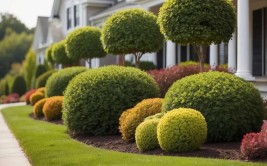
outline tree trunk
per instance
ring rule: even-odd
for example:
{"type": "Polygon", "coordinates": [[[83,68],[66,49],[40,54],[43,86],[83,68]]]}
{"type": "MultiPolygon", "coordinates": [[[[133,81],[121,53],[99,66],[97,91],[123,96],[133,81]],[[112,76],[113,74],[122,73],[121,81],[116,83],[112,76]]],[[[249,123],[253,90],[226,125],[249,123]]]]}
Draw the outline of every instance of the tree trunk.
{"type": "Polygon", "coordinates": [[[194,51],[195,51],[199,59],[199,62],[200,72],[204,72],[204,65],[206,57],[206,54],[208,46],[206,45],[194,45],[193,48],[194,46],[194,51]]]}
{"type": "Polygon", "coordinates": [[[125,55],[123,54],[124,55],[120,55],[119,58],[119,65],[121,66],[125,66],[125,55]]]}

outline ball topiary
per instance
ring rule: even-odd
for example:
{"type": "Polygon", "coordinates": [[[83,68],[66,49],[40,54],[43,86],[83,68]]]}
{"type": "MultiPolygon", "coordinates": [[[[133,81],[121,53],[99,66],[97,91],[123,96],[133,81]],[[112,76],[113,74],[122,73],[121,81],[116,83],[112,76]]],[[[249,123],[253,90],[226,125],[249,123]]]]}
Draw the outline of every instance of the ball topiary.
{"type": "Polygon", "coordinates": [[[23,76],[20,75],[15,77],[11,87],[11,93],[16,93],[20,96],[21,96],[26,92],[27,88],[26,82],[23,76]]]}
{"type": "Polygon", "coordinates": [[[50,70],[40,75],[35,81],[35,88],[38,88],[45,87],[46,83],[48,79],[52,74],[56,72],[55,70],[50,70]]]}
{"type": "Polygon", "coordinates": [[[42,99],[35,103],[37,104],[34,105],[33,112],[35,117],[40,118],[44,116],[43,111],[43,107],[47,99],[48,98],[43,98],[45,99],[42,99]]]}
{"type": "Polygon", "coordinates": [[[43,113],[45,117],[48,121],[55,120],[60,120],[62,116],[62,110],[63,96],[56,96],[48,98],[47,99],[43,107],[43,113]]]}
{"type": "Polygon", "coordinates": [[[36,103],[37,102],[42,99],[45,98],[44,93],[40,92],[37,92],[33,93],[30,97],[30,101],[31,105],[35,105],[36,103]]]}
{"type": "Polygon", "coordinates": [[[71,81],[66,90],[64,95],[65,99],[63,105],[63,116],[64,122],[67,126],[70,133],[74,135],[77,134],[101,135],[118,134],[118,125],[119,117],[123,111],[134,106],[143,99],[156,97],[159,96],[159,90],[153,78],[143,71],[131,67],[113,66],[107,66],[96,69],[92,69],[77,76],[71,81]]]}
{"type": "Polygon", "coordinates": [[[55,63],[60,64],[67,65],[76,64],[78,60],[77,59],[73,59],[67,56],[66,50],[65,46],[66,42],[67,41],[63,40],[57,43],[53,44],[52,49],[52,56],[53,60],[55,63]]]}
{"type": "Polygon", "coordinates": [[[63,92],[66,88],[70,80],[77,75],[87,70],[87,68],[85,67],[70,67],[68,68],[67,68],[60,70],[55,73],[51,75],[47,81],[46,86],[46,95],[47,97],[58,96],[62,96],[63,94],[63,92]]]}
{"type": "Polygon", "coordinates": [[[160,146],[159,145],[157,138],[157,126],[160,120],[158,119],[150,119],[152,120],[147,120],[138,125],[137,129],[136,127],[135,136],[136,144],[139,150],[141,151],[145,151],[154,149],[160,146]]]}
{"type": "Polygon", "coordinates": [[[45,87],[41,87],[35,90],[37,91],[35,92],[39,92],[45,94],[46,88],[45,87]]]}
{"type": "Polygon", "coordinates": [[[163,111],[168,111],[177,108],[184,107],[197,109],[203,114],[206,119],[208,126],[208,142],[220,142],[240,140],[245,133],[259,131],[263,118],[263,110],[262,99],[258,90],[251,83],[247,82],[242,79],[230,74],[219,72],[208,72],[186,77],[174,83],[168,91],[163,102],[163,111]]]}
{"type": "Polygon", "coordinates": [[[179,152],[192,151],[197,149],[206,141],[207,135],[207,125],[204,116],[200,112],[193,109],[187,108],[178,108],[180,109],[175,109],[167,113],[161,118],[157,127],[157,136],[161,149],[170,152],[179,152]]]}
{"type": "Polygon", "coordinates": [[[163,100],[160,98],[155,98],[153,99],[146,99],[137,104],[134,108],[126,111],[130,113],[126,113],[126,117],[124,119],[125,114],[122,114],[123,117],[119,119],[119,129],[122,136],[122,139],[126,141],[133,141],[134,139],[134,137],[135,131],[138,125],[143,122],[144,119],[149,116],[154,115],[157,113],[161,112],[162,102],[163,100]]]}

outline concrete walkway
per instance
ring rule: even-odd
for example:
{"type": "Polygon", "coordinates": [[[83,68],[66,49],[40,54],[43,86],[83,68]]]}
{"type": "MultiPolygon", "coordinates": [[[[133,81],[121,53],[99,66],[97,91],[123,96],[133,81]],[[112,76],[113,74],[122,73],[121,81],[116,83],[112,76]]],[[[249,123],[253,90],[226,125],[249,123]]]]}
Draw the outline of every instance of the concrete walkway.
{"type": "Polygon", "coordinates": [[[5,120],[3,118],[1,111],[1,109],[9,107],[24,105],[26,104],[24,103],[16,103],[14,104],[4,104],[0,105],[0,166],[30,166],[30,164],[23,151],[22,150],[13,134],[11,132],[6,124],[5,120]]]}

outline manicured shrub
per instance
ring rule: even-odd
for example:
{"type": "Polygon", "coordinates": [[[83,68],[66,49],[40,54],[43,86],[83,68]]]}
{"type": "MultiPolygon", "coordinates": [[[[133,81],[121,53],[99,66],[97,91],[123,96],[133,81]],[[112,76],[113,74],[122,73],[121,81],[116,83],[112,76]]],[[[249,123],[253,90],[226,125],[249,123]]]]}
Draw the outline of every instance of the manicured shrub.
{"type": "Polygon", "coordinates": [[[46,88],[44,87],[40,87],[42,88],[39,88],[35,91],[45,94],[46,88]]]}
{"type": "Polygon", "coordinates": [[[30,96],[37,91],[35,90],[37,89],[33,89],[31,90],[30,90],[24,94],[24,99],[26,103],[26,104],[30,104],[30,96]]]}
{"type": "Polygon", "coordinates": [[[52,52],[53,48],[53,44],[51,44],[46,50],[45,57],[47,61],[51,64],[54,64],[55,63],[53,59],[52,52]]]}
{"type": "MultiPolygon", "coordinates": [[[[261,128],[261,132],[266,132],[267,134],[267,121],[265,120],[261,128]]],[[[266,137],[266,139],[267,139],[267,138],[266,137]]]]}
{"type": "Polygon", "coordinates": [[[2,103],[6,104],[7,103],[14,103],[19,102],[20,96],[18,94],[14,93],[10,94],[8,96],[4,96],[3,100],[2,98],[2,103]]]}
{"type": "Polygon", "coordinates": [[[43,107],[43,113],[45,117],[48,121],[55,120],[60,120],[62,116],[62,110],[63,96],[56,96],[48,98],[47,99],[43,107]]]}
{"type": "Polygon", "coordinates": [[[46,65],[41,64],[37,66],[36,69],[34,77],[34,81],[41,75],[47,71],[46,67],[44,66],[46,65]]]}
{"type": "Polygon", "coordinates": [[[56,72],[55,70],[50,70],[42,74],[36,79],[35,84],[35,88],[38,88],[45,87],[46,83],[48,79],[52,74],[56,72]]]}
{"type": "Polygon", "coordinates": [[[48,98],[45,98],[40,100],[34,105],[33,112],[35,117],[40,118],[44,116],[43,111],[43,107],[47,99],[48,98]]]}
{"type": "Polygon", "coordinates": [[[9,93],[9,88],[8,83],[6,79],[2,79],[1,81],[0,79],[0,95],[8,95],[9,93]]]}
{"type": "Polygon", "coordinates": [[[24,77],[19,75],[20,76],[17,76],[15,77],[12,85],[12,89],[11,91],[12,93],[16,93],[20,95],[18,96],[21,96],[26,92],[27,88],[27,87],[24,77]]]}
{"type": "Polygon", "coordinates": [[[152,77],[138,69],[130,67],[114,66],[107,66],[96,69],[89,70],[75,77],[68,86],[64,94],[63,115],[64,122],[67,126],[70,133],[74,135],[77,134],[101,135],[118,134],[118,124],[121,113],[125,110],[131,108],[144,99],[149,98],[158,97],[159,93],[158,87],[152,77]]]}
{"type": "Polygon", "coordinates": [[[32,106],[33,104],[33,106],[40,100],[44,98],[45,98],[44,94],[40,92],[37,92],[33,93],[30,97],[30,102],[32,106]]]}
{"type": "Polygon", "coordinates": [[[165,114],[164,112],[161,112],[154,115],[150,116],[148,116],[148,117],[144,119],[144,121],[153,120],[151,119],[156,119],[160,120],[165,114]]]}
{"type": "Polygon", "coordinates": [[[161,149],[171,152],[179,152],[192,151],[198,149],[206,141],[207,135],[207,125],[204,116],[200,112],[193,109],[187,108],[178,108],[180,109],[175,109],[165,114],[160,120],[157,129],[157,136],[161,149]]]}
{"type": "Polygon", "coordinates": [[[249,132],[259,131],[263,120],[263,106],[261,97],[259,92],[252,83],[247,82],[240,78],[233,75],[221,72],[208,72],[186,77],[175,82],[168,91],[163,102],[163,111],[169,111],[173,109],[183,107],[197,109],[203,114],[206,119],[208,126],[208,142],[220,142],[241,140],[243,135],[249,132]]]}
{"type": "Polygon", "coordinates": [[[153,120],[149,120],[145,121],[138,125],[138,126],[136,129],[135,136],[136,144],[139,150],[141,151],[145,151],[154,149],[159,147],[159,144],[157,138],[157,126],[159,122],[159,119],[151,119],[153,120]]]}
{"type": "Polygon", "coordinates": [[[122,139],[126,141],[133,141],[134,139],[135,131],[138,125],[144,121],[144,119],[148,117],[149,116],[154,115],[157,113],[161,112],[162,103],[162,99],[160,98],[154,98],[152,99],[146,99],[137,104],[133,109],[127,110],[130,113],[126,113],[126,117],[124,119],[125,114],[122,114],[123,117],[119,119],[119,129],[122,136],[122,139]]]}
{"type": "Polygon", "coordinates": [[[58,96],[63,96],[63,92],[66,88],[69,82],[77,75],[87,70],[87,68],[85,67],[70,67],[58,71],[50,76],[47,81],[46,86],[46,95],[47,97],[58,96]]]}
{"type": "Polygon", "coordinates": [[[267,100],[265,99],[263,100],[264,110],[264,119],[267,120],[267,100]]]}
{"type": "Polygon", "coordinates": [[[53,44],[52,51],[52,57],[54,62],[58,64],[69,65],[77,63],[77,59],[72,59],[69,57],[67,55],[65,46],[66,42],[67,41],[63,40],[57,43],[53,44]]]}

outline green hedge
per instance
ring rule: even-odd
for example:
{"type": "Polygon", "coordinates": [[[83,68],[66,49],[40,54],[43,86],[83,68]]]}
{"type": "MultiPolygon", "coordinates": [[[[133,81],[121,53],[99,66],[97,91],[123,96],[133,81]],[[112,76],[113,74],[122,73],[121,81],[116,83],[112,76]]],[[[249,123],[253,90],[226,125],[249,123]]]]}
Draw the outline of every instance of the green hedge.
{"type": "Polygon", "coordinates": [[[38,88],[45,87],[46,83],[48,79],[52,74],[56,72],[55,70],[50,70],[42,74],[36,79],[35,84],[35,88],[38,88]]]}
{"type": "Polygon", "coordinates": [[[12,93],[16,93],[20,95],[18,96],[22,96],[27,91],[27,87],[26,82],[23,76],[20,75],[15,77],[12,85],[11,90],[12,93]]]}

